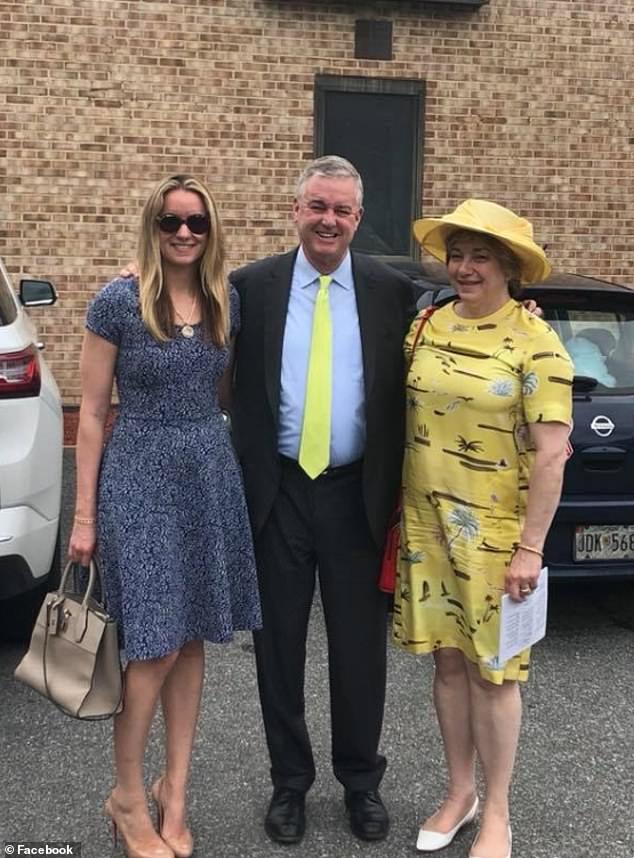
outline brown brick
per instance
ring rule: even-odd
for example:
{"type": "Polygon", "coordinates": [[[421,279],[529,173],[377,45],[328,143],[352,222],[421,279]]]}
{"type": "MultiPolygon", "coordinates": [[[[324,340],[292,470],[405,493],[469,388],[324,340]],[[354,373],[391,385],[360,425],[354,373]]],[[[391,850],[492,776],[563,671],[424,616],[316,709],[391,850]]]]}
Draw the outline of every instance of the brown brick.
{"type": "Polygon", "coordinates": [[[354,60],[354,22],[362,7],[332,2],[252,3],[241,0],[195,0],[91,3],[3,0],[0,39],[0,160],[3,172],[0,231],[6,263],[12,273],[47,276],[57,284],[61,299],[54,308],[33,311],[66,403],[77,404],[79,393],[77,366],[85,309],[92,294],[134,255],[140,207],[152,184],[169,172],[187,170],[207,180],[217,196],[226,227],[231,266],[287,248],[295,241],[289,205],[298,171],[313,152],[313,88],[315,73],[422,79],[426,84],[421,194],[424,214],[442,213],[468,195],[490,197],[529,217],[557,267],[630,282],[634,241],[634,147],[633,66],[634,4],[629,0],[494,0],[477,11],[393,0],[379,11],[393,21],[394,61],[354,60]]]}

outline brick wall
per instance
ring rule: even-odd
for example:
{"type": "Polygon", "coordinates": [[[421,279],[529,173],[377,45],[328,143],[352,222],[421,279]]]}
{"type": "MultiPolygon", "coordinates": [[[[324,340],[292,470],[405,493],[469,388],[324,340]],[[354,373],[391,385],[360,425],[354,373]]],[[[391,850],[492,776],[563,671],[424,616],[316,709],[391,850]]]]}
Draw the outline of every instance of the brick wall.
{"type": "Polygon", "coordinates": [[[11,273],[48,276],[56,283],[62,298],[53,309],[33,311],[67,404],[78,402],[77,364],[86,300],[133,254],[139,209],[152,183],[175,169],[204,177],[216,192],[227,229],[232,265],[285,249],[294,241],[288,205],[298,170],[313,151],[313,81],[316,73],[425,79],[427,86],[422,197],[424,214],[442,213],[467,196],[488,196],[532,218],[557,267],[631,282],[634,241],[634,5],[631,0],[492,0],[477,11],[399,0],[330,3],[307,0],[0,0],[0,157],[6,177],[0,200],[0,251],[11,273]],[[354,60],[354,19],[370,17],[393,20],[394,60],[354,60]]]}

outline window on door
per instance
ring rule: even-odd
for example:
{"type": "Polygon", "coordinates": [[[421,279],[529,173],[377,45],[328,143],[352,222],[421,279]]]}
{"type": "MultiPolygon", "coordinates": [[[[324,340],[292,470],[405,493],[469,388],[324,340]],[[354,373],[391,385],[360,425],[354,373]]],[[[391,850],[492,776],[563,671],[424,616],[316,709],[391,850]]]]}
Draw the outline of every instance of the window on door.
{"type": "Polygon", "coordinates": [[[352,244],[355,250],[396,259],[412,259],[418,254],[411,233],[411,223],[420,213],[422,165],[422,118],[424,114],[424,85],[423,81],[349,77],[317,76],[315,88],[315,156],[327,154],[341,155],[351,161],[360,172],[364,185],[364,215],[352,244]]]}

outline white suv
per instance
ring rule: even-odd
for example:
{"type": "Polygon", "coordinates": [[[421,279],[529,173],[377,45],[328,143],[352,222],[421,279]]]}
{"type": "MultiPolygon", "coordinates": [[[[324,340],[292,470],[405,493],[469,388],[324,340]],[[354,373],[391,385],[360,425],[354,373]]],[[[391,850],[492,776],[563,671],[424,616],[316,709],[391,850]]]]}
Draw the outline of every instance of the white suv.
{"type": "Polygon", "coordinates": [[[45,280],[21,280],[19,300],[12,290],[8,273],[0,259],[0,636],[5,637],[21,637],[29,633],[42,597],[48,588],[57,586],[59,578],[60,548],[60,514],[62,475],[63,419],[59,390],[41,354],[44,345],[38,341],[35,328],[24,307],[53,304],[57,298],[54,287],[45,280]]]}

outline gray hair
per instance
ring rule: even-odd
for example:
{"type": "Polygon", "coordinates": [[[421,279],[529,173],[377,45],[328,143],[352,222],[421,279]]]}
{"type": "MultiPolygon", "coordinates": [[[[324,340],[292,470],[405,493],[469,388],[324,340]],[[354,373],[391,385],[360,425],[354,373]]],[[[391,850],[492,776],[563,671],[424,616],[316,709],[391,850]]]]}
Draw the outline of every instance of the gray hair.
{"type": "Polygon", "coordinates": [[[296,200],[302,195],[307,182],[311,177],[316,175],[326,177],[349,177],[355,179],[357,202],[360,208],[363,203],[363,183],[359,173],[352,163],[340,156],[332,155],[327,155],[318,158],[309,163],[302,172],[297,183],[295,195],[296,200]]]}

